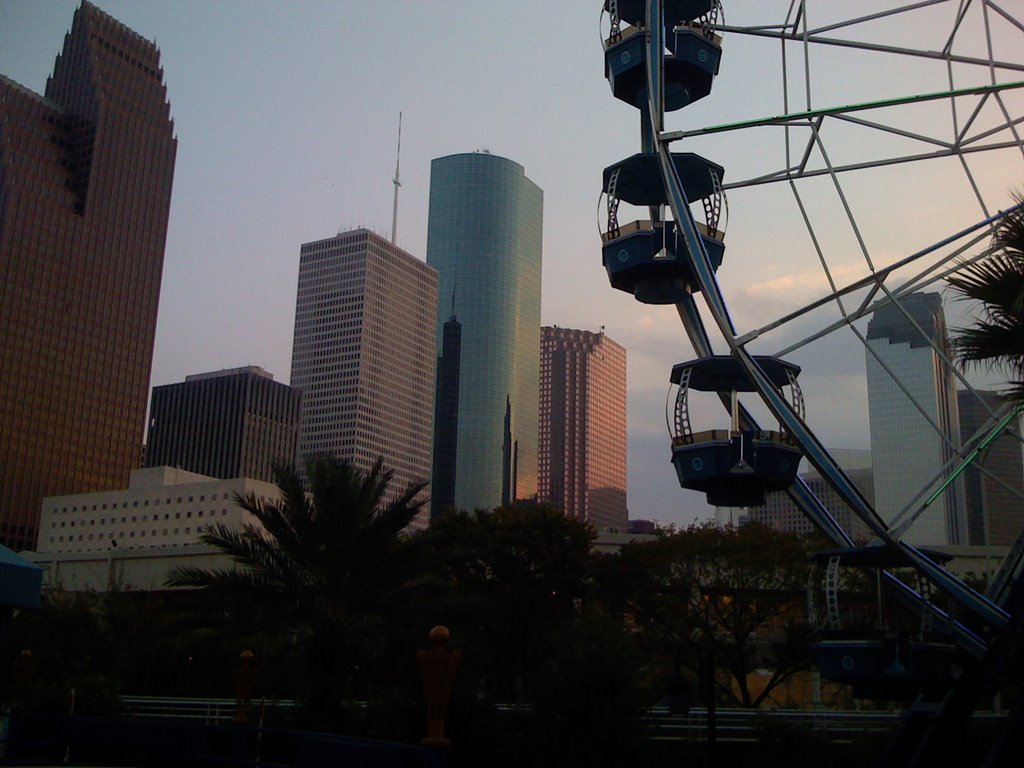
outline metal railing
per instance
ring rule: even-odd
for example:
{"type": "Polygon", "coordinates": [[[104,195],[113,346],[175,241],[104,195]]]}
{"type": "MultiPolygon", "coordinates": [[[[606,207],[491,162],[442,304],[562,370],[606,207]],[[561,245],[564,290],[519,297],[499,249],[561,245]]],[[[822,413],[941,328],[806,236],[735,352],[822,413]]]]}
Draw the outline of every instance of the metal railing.
{"type": "MultiPolygon", "coordinates": [[[[237,706],[236,700],[231,698],[188,698],[153,696],[120,696],[121,716],[133,718],[162,718],[185,719],[199,722],[209,725],[233,721],[237,706]]],[[[250,705],[258,710],[272,710],[278,712],[290,712],[301,706],[299,702],[292,700],[253,699],[250,705]]]]}
{"type": "MultiPolygon", "coordinates": [[[[846,742],[867,733],[882,733],[893,731],[901,721],[902,712],[891,710],[796,710],[792,709],[754,710],[742,708],[718,708],[714,717],[715,738],[720,741],[753,742],[761,738],[767,728],[787,726],[817,732],[834,742],[846,742]]],[[[147,696],[121,696],[121,713],[124,717],[146,719],[162,718],[185,719],[210,725],[232,722],[236,709],[236,700],[226,698],[186,698],[147,696]]],[[[679,740],[699,742],[707,739],[709,726],[707,709],[703,707],[693,707],[686,715],[671,713],[667,708],[651,707],[640,719],[649,737],[658,740],[679,740]]],[[[254,699],[251,704],[257,711],[292,712],[301,705],[293,700],[254,699]]],[[[975,721],[997,723],[1005,719],[1006,715],[989,712],[977,712],[972,716],[975,721]]],[[[514,705],[497,705],[499,711],[515,710],[514,705]]]]}

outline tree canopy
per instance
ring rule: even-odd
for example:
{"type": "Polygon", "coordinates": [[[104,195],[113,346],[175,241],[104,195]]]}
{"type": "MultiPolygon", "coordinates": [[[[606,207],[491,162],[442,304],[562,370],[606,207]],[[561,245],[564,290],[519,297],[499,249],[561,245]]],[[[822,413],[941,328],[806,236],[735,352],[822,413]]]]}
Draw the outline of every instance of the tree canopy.
{"type": "Polygon", "coordinates": [[[687,670],[700,680],[706,679],[708,665],[726,670],[729,677],[717,680],[718,695],[741,706],[756,707],[771,696],[772,692],[793,673],[811,666],[809,632],[805,618],[806,588],[809,566],[805,541],[793,534],[784,534],[752,522],[739,528],[720,529],[710,522],[667,535],[654,542],[627,544],[604,577],[618,581],[606,593],[619,595],[619,605],[628,613],[650,649],[671,659],[671,673],[677,677],[687,670]],[[749,676],[758,669],[770,672],[764,686],[756,692],[749,686],[749,676]]]}

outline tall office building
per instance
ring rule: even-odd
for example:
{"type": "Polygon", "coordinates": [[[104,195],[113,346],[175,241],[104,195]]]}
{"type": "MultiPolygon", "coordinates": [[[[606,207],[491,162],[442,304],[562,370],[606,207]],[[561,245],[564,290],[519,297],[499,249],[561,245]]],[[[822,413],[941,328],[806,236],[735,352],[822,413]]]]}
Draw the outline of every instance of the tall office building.
{"type": "Polygon", "coordinates": [[[362,471],[370,470],[379,457],[394,474],[392,487],[397,493],[410,483],[430,479],[435,378],[434,326],[437,308],[437,275],[435,270],[382,237],[364,228],[301,245],[291,375],[291,384],[302,391],[302,411],[298,450],[300,464],[317,455],[330,455],[349,460],[362,471]]]}
{"type": "MultiPolygon", "coordinates": [[[[1020,418],[1016,418],[1008,430],[991,442],[964,473],[966,508],[969,543],[975,545],[1013,546],[1024,528],[1024,465],[1022,454],[1020,418]]],[[[962,441],[965,445],[980,431],[986,436],[995,425],[990,413],[996,412],[1005,405],[996,392],[986,391],[967,392],[962,390],[957,392],[962,441]]]]}
{"type": "Polygon", "coordinates": [[[431,518],[435,518],[455,509],[456,458],[458,451],[458,427],[461,356],[461,325],[454,312],[443,325],[441,353],[437,360],[437,370],[434,427],[433,462],[431,493],[431,518]]]}
{"type": "Polygon", "coordinates": [[[539,498],[563,510],[566,516],[600,529],[628,530],[628,514],[626,500],[626,350],[603,334],[555,327],[542,327],[539,455],[539,498]]]}
{"type": "Polygon", "coordinates": [[[176,143],[156,46],[85,1],[77,11],[42,97],[0,76],[0,394],[0,542],[17,549],[34,547],[43,496],[125,487],[140,458],[175,158],[176,143]]]}
{"type": "Polygon", "coordinates": [[[454,379],[458,387],[457,426],[449,444],[438,444],[439,456],[455,456],[446,471],[454,471],[452,501],[456,508],[468,510],[493,508],[509,500],[534,497],[537,491],[537,453],[540,335],[542,220],[543,194],[516,162],[483,152],[447,156],[433,160],[431,168],[427,262],[438,270],[440,305],[436,312],[436,342],[444,357],[445,324],[454,316],[460,325],[458,376],[448,371],[438,393],[439,400],[452,396],[443,388],[454,379]]]}
{"type": "MultiPolygon", "coordinates": [[[[819,530],[785,491],[767,493],[765,504],[742,510],[745,521],[755,521],[780,531],[802,534],[812,533],[819,530]]],[[[801,477],[811,491],[831,513],[841,527],[857,541],[866,541],[870,539],[870,531],[838,494],[812,467],[806,472],[801,472],[801,477]]],[[[853,483],[870,503],[874,502],[874,482],[870,451],[838,449],[830,452],[853,483]]],[[[716,519],[724,524],[739,524],[731,507],[716,508],[716,519]]]]}
{"type": "Polygon", "coordinates": [[[297,447],[301,396],[298,389],[273,380],[273,376],[256,365],[187,376],[184,382],[153,388],[148,437],[144,465],[148,467],[169,466],[216,478],[232,478],[243,477],[273,483],[273,465],[293,462],[297,447]]]}
{"type": "MultiPolygon", "coordinates": [[[[889,523],[909,504],[918,508],[925,498],[913,499],[922,489],[935,488],[944,480],[943,468],[953,459],[960,444],[960,431],[953,371],[944,360],[950,359],[950,347],[939,293],[914,293],[900,299],[901,308],[892,303],[877,310],[868,324],[866,362],[875,506],[881,517],[889,523]]],[[[914,545],[962,544],[967,542],[962,481],[957,480],[923,512],[903,538],[914,545]]]]}

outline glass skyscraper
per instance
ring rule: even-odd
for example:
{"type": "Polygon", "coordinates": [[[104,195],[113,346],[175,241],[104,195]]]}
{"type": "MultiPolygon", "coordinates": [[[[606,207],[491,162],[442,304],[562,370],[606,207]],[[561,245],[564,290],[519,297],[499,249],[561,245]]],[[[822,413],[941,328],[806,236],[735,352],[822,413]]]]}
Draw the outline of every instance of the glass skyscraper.
{"type": "Polygon", "coordinates": [[[85,1],[76,12],[42,96],[0,75],[0,394],[0,542],[16,549],[34,548],[43,497],[123,488],[140,460],[176,152],[176,142],[157,46],[85,1]]]}
{"type": "Polygon", "coordinates": [[[534,497],[537,491],[542,227],[543,193],[516,162],[483,151],[436,158],[431,165],[427,263],[439,271],[436,349],[444,349],[444,323],[456,316],[460,325],[457,428],[455,445],[435,445],[435,476],[439,462],[448,461],[448,478],[454,465],[454,507],[467,510],[490,509],[508,500],[534,497]]]}
{"type": "MultiPolygon", "coordinates": [[[[968,533],[970,545],[1012,546],[1020,534],[1024,520],[1024,504],[1020,501],[1024,495],[1024,466],[1020,439],[1021,423],[1018,417],[1006,431],[989,444],[964,473],[968,533]]],[[[987,435],[994,425],[992,414],[1004,405],[997,392],[981,390],[970,392],[962,390],[957,392],[959,409],[962,443],[966,444],[977,434],[987,435]]]]}
{"type": "MultiPolygon", "coordinates": [[[[925,487],[935,489],[945,476],[939,472],[954,456],[960,445],[959,419],[953,372],[947,362],[951,352],[939,293],[914,293],[900,299],[901,308],[892,303],[875,311],[868,327],[867,382],[876,510],[889,523],[909,504],[919,508],[925,498],[913,499],[925,487]]],[[[963,483],[958,479],[920,515],[903,539],[914,545],[961,544],[967,541],[963,483]]]]}

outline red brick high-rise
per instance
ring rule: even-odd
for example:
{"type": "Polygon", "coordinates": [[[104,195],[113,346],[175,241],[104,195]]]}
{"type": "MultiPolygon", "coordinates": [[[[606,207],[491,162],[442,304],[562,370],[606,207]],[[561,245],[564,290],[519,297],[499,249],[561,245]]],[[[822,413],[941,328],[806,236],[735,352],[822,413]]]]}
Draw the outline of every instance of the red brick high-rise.
{"type": "Polygon", "coordinates": [[[131,468],[139,467],[176,149],[176,141],[156,46],[85,1],[77,11],[42,97],[0,75],[0,542],[17,549],[35,547],[42,497],[126,487],[131,468]]]}
{"type": "Polygon", "coordinates": [[[626,496],[627,469],[626,430],[626,350],[602,333],[553,327],[541,327],[541,361],[538,496],[561,510],[566,516],[591,525],[596,529],[626,530],[628,523],[626,496]]]}

